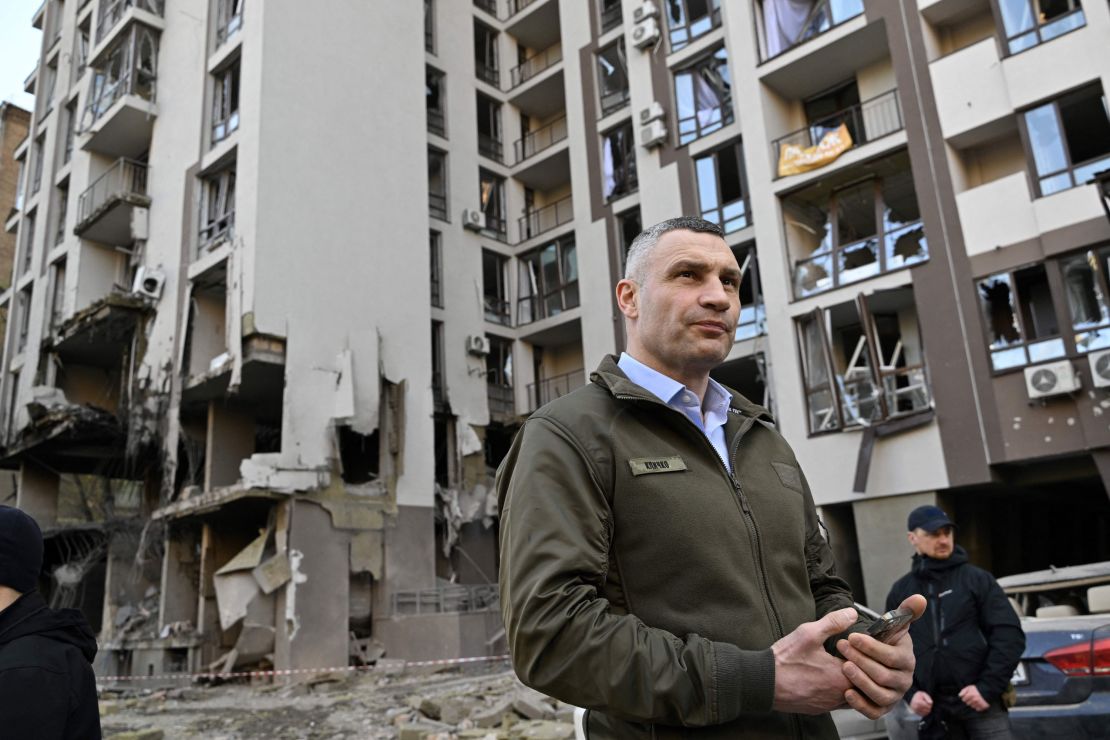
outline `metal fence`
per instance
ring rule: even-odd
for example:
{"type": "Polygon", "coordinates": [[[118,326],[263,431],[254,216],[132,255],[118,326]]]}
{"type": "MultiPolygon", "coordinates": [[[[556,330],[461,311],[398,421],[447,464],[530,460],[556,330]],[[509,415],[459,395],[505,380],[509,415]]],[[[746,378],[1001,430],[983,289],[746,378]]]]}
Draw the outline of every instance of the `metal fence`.
{"type": "Polygon", "coordinates": [[[807,127],[791,133],[773,141],[772,145],[774,157],[778,160],[783,146],[794,145],[805,148],[817,145],[826,134],[839,128],[842,124],[846,126],[855,146],[878,139],[902,129],[903,125],[897,93],[895,89],[812,122],[807,127]]]}
{"type": "Polygon", "coordinates": [[[517,87],[563,60],[562,55],[561,45],[556,44],[543,51],[532,56],[511,70],[511,88],[517,87]]]}
{"type": "Polygon", "coordinates": [[[519,233],[519,240],[522,242],[558,227],[569,222],[574,219],[572,197],[568,196],[545,207],[533,211],[520,218],[518,223],[519,233]]]}
{"type": "Polygon", "coordinates": [[[469,586],[463,585],[444,586],[437,588],[408,591],[400,591],[392,593],[392,611],[394,616],[412,616],[426,614],[459,613],[491,611],[499,611],[499,600],[498,587],[495,583],[469,586]]]}
{"type": "Polygon", "coordinates": [[[514,150],[515,160],[517,164],[567,138],[567,122],[564,116],[528,134],[514,142],[514,150]]]}
{"type": "Polygon", "coordinates": [[[125,198],[146,198],[147,165],[136,161],[123,158],[116,161],[110,168],[93,182],[79,197],[76,222],[79,229],[110,204],[125,198]]]}
{"type": "Polygon", "coordinates": [[[585,373],[583,368],[574,371],[541,380],[528,386],[528,394],[533,410],[580,387],[585,384],[585,373]]]}

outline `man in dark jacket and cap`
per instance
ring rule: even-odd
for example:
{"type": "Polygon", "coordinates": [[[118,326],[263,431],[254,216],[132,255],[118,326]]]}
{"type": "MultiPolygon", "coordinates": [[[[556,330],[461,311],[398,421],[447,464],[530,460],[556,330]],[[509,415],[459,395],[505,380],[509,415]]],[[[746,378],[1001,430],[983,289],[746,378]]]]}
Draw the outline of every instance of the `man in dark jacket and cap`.
{"type": "Polygon", "coordinates": [[[83,615],[75,609],[50,610],[37,588],[43,557],[43,538],[37,523],[20,509],[0,505],[0,736],[14,740],[99,739],[101,735],[95,680],[91,664],[97,648],[94,634],[83,615]]]}
{"type": "Polygon", "coordinates": [[[1018,616],[992,574],[969,563],[967,552],[954,542],[955,523],[937,506],[920,506],[908,516],[908,538],[916,550],[911,571],[894,584],[887,598],[887,609],[897,606],[907,594],[923,593],[928,601],[927,615],[910,626],[916,660],[913,684],[904,696],[912,711],[922,718],[919,737],[1011,738],[1008,713],[1002,698],[1026,644],[1018,616]]]}

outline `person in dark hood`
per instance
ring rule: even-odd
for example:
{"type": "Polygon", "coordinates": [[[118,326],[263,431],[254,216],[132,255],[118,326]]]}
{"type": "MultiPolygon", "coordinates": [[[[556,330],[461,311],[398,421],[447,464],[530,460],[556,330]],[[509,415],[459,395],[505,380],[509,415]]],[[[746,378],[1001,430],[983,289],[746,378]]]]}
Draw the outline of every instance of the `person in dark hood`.
{"type": "Polygon", "coordinates": [[[936,737],[1011,738],[1008,712],[1003,697],[1026,643],[1019,618],[992,574],[969,563],[967,552],[955,543],[955,523],[937,506],[920,506],[908,516],[908,537],[916,552],[910,572],[894,584],[886,601],[887,609],[896,607],[907,594],[924,593],[928,601],[927,614],[910,627],[916,660],[913,684],[904,696],[913,712],[923,718],[918,732],[922,740],[936,737]]]}
{"type": "Polygon", "coordinates": [[[83,615],[75,609],[49,609],[37,588],[43,557],[43,538],[37,523],[20,509],[0,505],[0,736],[13,740],[100,739],[101,735],[95,680],[91,664],[97,648],[94,634],[83,615]]]}

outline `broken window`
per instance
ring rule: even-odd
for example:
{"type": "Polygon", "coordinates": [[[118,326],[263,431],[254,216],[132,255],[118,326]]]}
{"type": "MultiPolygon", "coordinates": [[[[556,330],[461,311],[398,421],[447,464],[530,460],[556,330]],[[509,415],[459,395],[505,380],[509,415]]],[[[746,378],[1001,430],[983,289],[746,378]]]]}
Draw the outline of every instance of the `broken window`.
{"type": "Polygon", "coordinates": [[[28,339],[30,320],[32,293],[32,285],[29,285],[19,291],[17,301],[18,323],[18,331],[16,347],[16,353],[22,352],[26,347],[28,339]]]}
{"type": "Polygon", "coordinates": [[[693,40],[721,25],[720,0],[667,0],[664,4],[666,18],[668,26],[671,51],[676,51],[684,47],[693,40]]]}
{"type": "Polygon", "coordinates": [[[741,269],[742,276],[739,288],[741,311],[733,340],[738,341],[752,338],[766,333],[765,309],[759,279],[755,248],[753,244],[741,247],[734,247],[732,251],[741,269]]]}
{"type": "Polygon", "coordinates": [[[77,111],[76,113],[77,100],[75,99],[65,107],[65,121],[66,131],[64,143],[63,160],[63,164],[68,163],[71,159],[74,146],[76,124],[77,122],[77,111]]]}
{"type": "Polygon", "coordinates": [[[88,60],[90,45],[90,16],[83,25],[78,28],[74,38],[75,76],[73,82],[76,83],[84,71],[88,60]]]}
{"type": "Polygon", "coordinates": [[[56,188],[55,201],[55,216],[54,245],[61,244],[65,237],[68,202],[69,189],[68,179],[56,188]]]}
{"type": "Polygon", "coordinates": [[[147,100],[153,100],[156,80],[158,41],[155,31],[141,23],[135,23],[115,41],[108,51],[98,56],[101,60],[94,69],[80,130],[87,130],[124,95],[136,95],[147,100]]]}
{"type": "Polygon", "coordinates": [[[616,215],[618,237],[620,248],[620,275],[623,276],[628,251],[632,243],[642,230],[642,222],[639,206],[616,215]]]}
{"type": "Polygon", "coordinates": [[[20,229],[22,255],[19,274],[22,275],[27,273],[31,269],[33,262],[33,240],[35,232],[36,218],[36,212],[32,211],[23,217],[20,229]]]}
{"type": "Polygon", "coordinates": [[[701,218],[721,226],[723,233],[728,233],[751,226],[749,199],[741,140],[737,140],[714,152],[695,160],[701,218]]]}
{"type": "Polygon", "coordinates": [[[931,396],[927,383],[923,351],[911,287],[857,296],[856,301],[816,310],[798,320],[797,327],[802,359],[810,433],[814,434],[870,424],[931,409],[931,396]]]}
{"type": "Polygon", "coordinates": [[[444,359],[444,333],[443,322],[434,320],[431,323],[432,388],[433,401],[436,412],[442,412],[446,406],[446,381],[444,359]]]}
{"type": "Polygon", "coordinates": [[[235,210],[235,189],[236,171],[233,166],[201,180],[201,210],[199,244],[201,249],[210,248],[231,238],[234,232],[235,210]]]}
{"type": "Polygon", "coordinates": [[[44,162],[44,153],[45,133],[36,139],[32,150],[32,175],[30,192],[32,196],[37,193],[41,186],[44,162]]]}
{"type": "Polygon", "coordinates": [[[1009,273],[1000,273],[979,280],[977,285],[982,316],[988,335],[988,344],[993,370],[999,371],[1063,357],[1065,353],[1065,345],[1060,333],[1044,265],[1036,265],[1009,273]]]}
{"type": "Polygon", "coordinates": [[[1015,54],[1085,25],[1085,19],[1080,0],[998,0],[1008,50],[1010,54],[1015,54]]]}
{"type": "Polygon", "coordinates": [[[603,135],[602,149],[603,181],[603,197],[608,200],[633,192],[638,188],[633,132],[631,123],[625,123],[603,135]]]}
{"type": "Polygon", "coordinates": [[[360,434],[347,425],[337,426],[338,443],[343,482],[351,484],[362,484],[376,479],[379,474],[380,455],[379,434],[376,429],[370,434],[360,434]]]}
{"type": "Polygon", "coordinates": [[[42,106],[42,110],[39,115],[40,119],[46,116],[52,109],[57,77],[57,67],[55,62],[46,65],[44,77],[38,91],[38,101],[42,106]]]}
{"type": "Polygon", "coordinates": [[[442,280],[442,251],[441,234],[434,230],[430,232],[429,244],[430,248],[430,282],[431,306],[443,309],[442,280]]]}
{"type": "Polygon", "coordinates": [[[515,415],[515,406],[513,389],[512,340],[506,339],[492,335],[487,335],[491,352],[485,357],[487,388],[487,395],[491,420],[504,422],[512,419],[515,415]]]}
{"type": "Polygon", "coordinates": [[[161,17],[163,16],[163,10],[164,0],[101,0],[97,14],[97,42],[101,42],[108,33],[122,18],[128,8],[135,7],[161,17]]]}
{"type": "Polygon", "coordinates": [[[429,202],[430,216],[444,221],[448,221],[447,208],[447,187],[446,154],[442,151],[429,146],[428,154],[429,202]]]}
{"type": "Polygon", "coordinates": [[[1025,112],[1023,119],[1036,173],[1039,195],[1044,196],[1092,181],[1097,173],[1110,167],[1110,111],[1107,106],[1107,99],[1100,86],[1096,84],[1069,94],[1057,100],[1025,112]]]}
{"type": "Polygon", "coordinates": [[[235,60],[228,68],[214,75],[212,122],[212,144],[219,142],[236,130],[239,124],[239,105],[240,65],[239,60],[235,60]]]}
{"type": "Polygon", "coordinates": [[[504,242],[507,232],[507,225],[505,201],[505,178],[480,168],[480,191],[481,209],[485,216],[485,231],[491,232],[496,237],[504,242]]]}
{"type": "Polygon", "coordinates": [[[609,115],[627,104],[630,96],[624,40],[622,36],[618,41],[601,50],[597,54],[601,111],[602,117],[609,115]]]}
{"type": "Polygon", "coordinates": [[[1076,348],[1080,352],[1110,348],[1110,309],[1107,272],[1110,267],[1110,248],[1088,250],[1065,258],[1060,263],[1064,286],[1069,307],[1076,348]]]}
{"type": "Polygon", "coordinates": [[[906,168],[843,187],[826,196],[820,187],[794,195],[784,199],[784,215],[787,237],[794,260],[794,292],[797,299],[921,262],[928,258],[928,250],[908,160],[906,168]]]}
{"type": "Polygon", "coordinates": [[[682,70],[675,72],[674,81],[679,145],[683,145],[732,123],[733,119],[730,76],[726,49],[722,47],[713,53],[701,58],[682,70]]]}
{"type": "Polygon", "coordinates": [[[604,33],[620,25],[622,20],[621,5],[620,0],[600,0],[598,6],[600,17],[600,32],[604,33]]]}
{"type": "Polygon", "coordinates": [[[485,320],[506,325],[511,325],[508,283],[508,258],[487,250],[483,250],[482,256],[483,301],[485,320]]]}
{"type": "Polygon", "coordinates": [[[757,5],[758,12],[762,14],[762,23],[757,24],[761,33],[762,59],[766,61],[803,42],[819,35],[863,12],[863,0],[761,0],[757,5]]]}
{"type": "Polygon", "coordinates": [[[427,127],[428,132],[446,137],[445,118],[445,74],[431,66],[426,66],[425,78],[426,86],[426,105],[427,127]]]}
{"type": "Polygon", "coordinates": [[[501,104],[485,95],[477,93],[477,120],[479,153],[498,162],[503,161],[503,151],[501,121],[501,104]]]}
{"type": "Polygon", "coordinates": [[[522,325],[541,319],[557,315],[562,311],[579,306],[577,274],[576,249],[573,237],[566,237],[518,258],[518,324],[522,325]]]}
{"type": "Polygon", "coordinates": [[[240,29],[242,24],[242,14],[244,0],[218,0],[216,20],[217,47],[221,45],[240,29]]]}
{"type": "Polygon", "coordinates": [[[475,71],[478,78],[496,87],[500,85],[497,49],[498,39],[498,33],[494,30],[482,23],[475,21],[474,28],[475,71]]]}
{"type": "Polygon", "coordinates": [[[435,55],[435,13],[433,0],[424,0],[424,10],[423,19],[424,23],[425,51],[435,55]]]}
{"type": "Polygon", "coordinates": [[[18,211],[23,209],[24,203],[24,174],[27,172],[25,156],[16,160],[18,166],[15,183],[16,183],[16,191],[13,206],[14,210],[18,211]]]}
{"type": "Polygon", "coordinates": [[[64,313],[65,303],[66,258],[62,257],[51,266],[51,292],[50,325],[51,329],[55,329],[61,324],[64,313]]]}

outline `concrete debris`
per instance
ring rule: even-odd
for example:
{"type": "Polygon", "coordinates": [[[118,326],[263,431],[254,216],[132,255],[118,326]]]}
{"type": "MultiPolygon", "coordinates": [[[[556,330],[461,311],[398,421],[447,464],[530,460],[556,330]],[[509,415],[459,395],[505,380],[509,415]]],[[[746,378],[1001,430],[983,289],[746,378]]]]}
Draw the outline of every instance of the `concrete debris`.
{"type": "Polygon", "coordinates": [[[267,489],[282,493],[289,493],[309,491],[328,487],[330,480],[330,471],[325,468],[299,468],[283,463],[281,453],[255,453],[241,462],[239,471],[242,483],[248,488],[267,489]]]}
{"type": "Polygon", "coordinates": [[[498,515],[496,492],[494,488],[480,483],[466,490],[460,490],[442,487],[437,483],[435,487],[435,493],[437,504],[437,516],[442,518],[445,524],[443,554],[449,558],[458,543],[460,530],[466,524],[480,520],[485,528],[490,528],[498,515]]]}
{"type": "Polygon", "coordinates": [[[291,579],[292,573],[287,553],[278,553],[267,560],[257,565],[252,571],[252,575],[260,587],[263,593],[268,595],[272,593],[291,579]]]}

